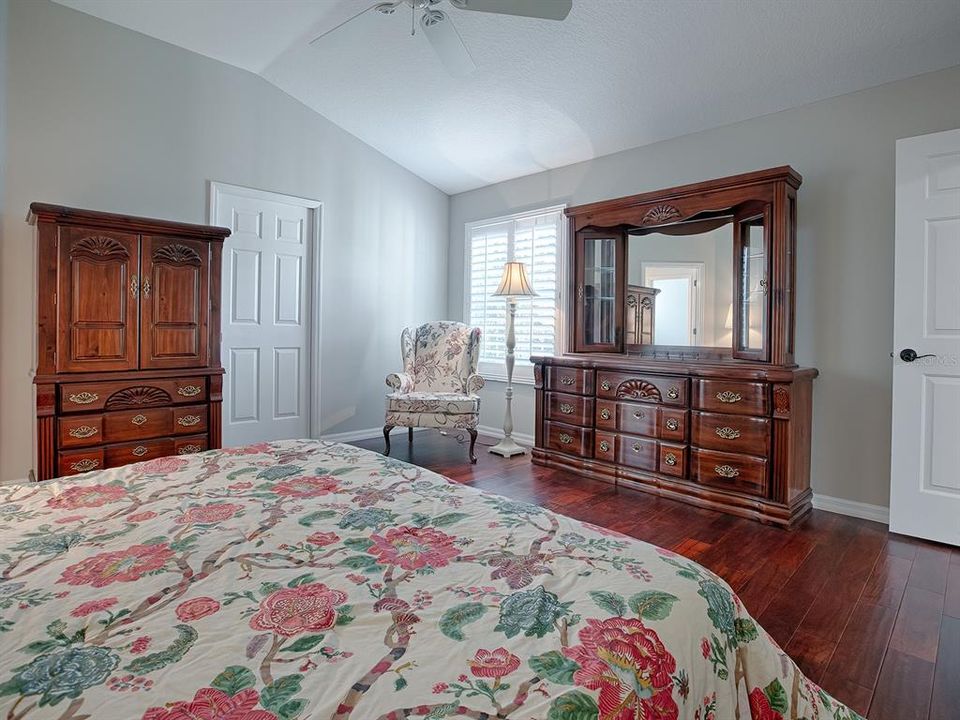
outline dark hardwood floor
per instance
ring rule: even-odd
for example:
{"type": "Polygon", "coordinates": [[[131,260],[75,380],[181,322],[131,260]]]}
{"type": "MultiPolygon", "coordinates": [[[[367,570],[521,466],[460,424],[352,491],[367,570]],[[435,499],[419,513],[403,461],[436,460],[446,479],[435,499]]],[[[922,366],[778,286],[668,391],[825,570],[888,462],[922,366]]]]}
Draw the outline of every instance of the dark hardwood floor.
{"type": "MultiPolygon", "coordinates": [[[[795,531],[786,531],[580,477],[575,474],[533,466],[527,454],[507,460],[492,455],[477,443],[478,465],[469,465],[466,447],[455,438],[428,431],[415,433],[412,447],[404,433],[394,431],[392,456],[430,469],[459,482],[517,499],[533,502],[563,514],[610,528],[683,554],[723,576],[738,593],[747,608],[812,680],[870,720],[957,720],[960,716],[960,550],[889,533],[881,524],[817,510],[795,531]]],[[[382,440],[364,440],[355,444],[382,452],[382,440]]]]}

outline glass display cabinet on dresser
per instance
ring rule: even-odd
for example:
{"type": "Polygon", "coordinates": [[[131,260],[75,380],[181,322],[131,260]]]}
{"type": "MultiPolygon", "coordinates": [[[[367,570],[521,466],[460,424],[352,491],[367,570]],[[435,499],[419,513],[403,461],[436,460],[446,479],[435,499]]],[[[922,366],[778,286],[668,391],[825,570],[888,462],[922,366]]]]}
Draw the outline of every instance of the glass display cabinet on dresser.
{"type": "Polygon", "coordinates": [[[571,285],[568,334],[571,353],[535,357],[536,439],[532,460],[539,464],[576,470],[582,474],[781,526],[792,526],[810,511],[809,463],[813,381],[818,371],[794,363],[796,195],[802,179],[791,167],[780,167],[666,190],[569,208],[571,285]]]}

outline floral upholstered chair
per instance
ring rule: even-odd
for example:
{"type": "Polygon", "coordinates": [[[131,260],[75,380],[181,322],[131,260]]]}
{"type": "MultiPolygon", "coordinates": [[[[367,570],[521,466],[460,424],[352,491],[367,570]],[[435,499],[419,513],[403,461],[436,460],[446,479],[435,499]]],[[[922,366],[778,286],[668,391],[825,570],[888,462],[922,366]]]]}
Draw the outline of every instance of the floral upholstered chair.
{"type": "Polygon", "coordinates": [[[387,376],[386,383],[393,391],[386,396],[386,410],[384,432],[386,456],[390,451],[390,432],[395,426],[409,427],[409,438],[412,442],[414,427],[466,430],[471,438],[469,453],[471,462],[476,464],[475,447],[479,415],[480,399],[477,394],[484,384],[483,378],[477,373],[480,345],[480,330],[458,322],[438,321],[421,325],[414,330],[405,327],[400,338],[404,369],[402,373],[393,373],[387,376]]]}

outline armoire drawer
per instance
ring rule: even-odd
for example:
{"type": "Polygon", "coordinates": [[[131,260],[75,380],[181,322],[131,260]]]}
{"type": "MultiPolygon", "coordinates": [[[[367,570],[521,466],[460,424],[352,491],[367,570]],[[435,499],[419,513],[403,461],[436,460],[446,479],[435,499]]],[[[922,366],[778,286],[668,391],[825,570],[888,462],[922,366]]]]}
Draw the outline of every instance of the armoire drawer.
{"type": "Polygon", "coordinates": [[[602,398],[661,403],[668,405],[686,406],[687,402],[689,379],[684,377],[657,376],[651,375],[634,375],[626,373],[597,370],[597,396],[602,398]]]}
{"type": "Polygon", "coordinates": [[[62,451],[58,454],[58,468],[56,476],[61,477],[102,469],[106,466],[103,448],[97,447],[80,450],[62,451]]]}
{"type": "Polygon", "coordinates": [[[105,446],[106,460],[109,467],[114,467],[162,457],[174,454],[174,443],[172,438],[158,438],[143,441],[111,445],[105,446]]]}
{"type": "Polygon", "coordinates": [[[109,412],[104,415],[104,442],[114,443],[132,441],[170,435],[172,430],[172,408],[162,408],[142,409],[123,411],[109,412]]]}
{"type": "Polygon", "coordinates": [[[557,366],[547,366],[546,371],[546,389],[551,391],[558,392],[592,396],[594,392],[594,371],[590,369],[572,368],[557,366]]]}
{"type": "Polygon", "coordinates": [[[552,449],[573,455],[584,457],[590,457],[593,453],[593,430],[554,422],[545,422],[547,446],[552,449]]]}
{"type": "Polygon", "coordinates": [[[701,380],[695,380],[694,393],[692,405],[694,409],[730,414],[764,416],[769,415],[769,386],[764,383],[741,382],[721,380],[701,380]]]}
{"type": "Polygon", "coordinates": [[[593,424],[594,406],[594,398],[585,396],[551,392],[546,394],[547,417],[551,420],[574,424],[582,426],[589,426],[593,424]]]}
{"type": "Polygon", "coordinates": [[[202,377],[144,379],[139,381],[123,380],[119,381],[76,383],[64,384],[60,386],[60,404],[62,412],[67,413],[100,410],[113,410],[138,409],[168,405],[203,402],[207,399],[206,378],[202,377]]]}
{"type": "Polygon", "coordinates": [[[187,437],[179,437],[174,439],[174,454],[179,455],[185,455],[200,452],[208,449],[208,443],[207,434],[187,437]]]}
{"type": "Polygon", "coordinates": [[[623,435],[619,435],[617,441],[617,463],[646,471],[658,471],[658,444],[656,440],[652,439],[623,435]]]}
{"type": "Polygon", "coordinates": [[[767,461],[756,457],[691,448],[691,479],[704,485],[743,492],[758,496],[765,496],[767,491],[767,461]]]}
{"type": "Polygon", "coordinates": [[[208,427],[208,406],[204,405],[197,406],[180,406],[172,408],[173,418],[173,432],[175,435],[194,434],[207,431],[208,427]]]}
{"type": "Polygon", "coordinates": [[[103,440],[103,414],[92,414],[79,416],[62,418],[58,418],[58,447],[62,448],[81,447],[101,444],[103,440]]]}
{"type": "Polygon", "coordinates": [[[692,444],[702,448],[767,457],[770,445],[770,420],[767,418],[692,411],[692,444]]]}

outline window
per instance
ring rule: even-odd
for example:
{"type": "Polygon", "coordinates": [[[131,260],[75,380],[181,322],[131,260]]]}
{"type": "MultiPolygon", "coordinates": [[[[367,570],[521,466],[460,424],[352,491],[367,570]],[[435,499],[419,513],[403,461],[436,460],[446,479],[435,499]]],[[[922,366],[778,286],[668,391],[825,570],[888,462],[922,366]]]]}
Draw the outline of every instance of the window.
{"type": "Polygon", "coordinates": [[[479,372],[486,378],[505,379],[506,299],[492,296],[499,284],[504,264],[510,260],[525,263],[532,286],[538,297],[518,299],[515,326],[515,382],[532,381],[531,355],[555,354],[559,347],[564,227],[562,207],[553,207],[540,210],[466,224],[465,273],[465,322],[481,328],[482,334],[479,372]]]}

